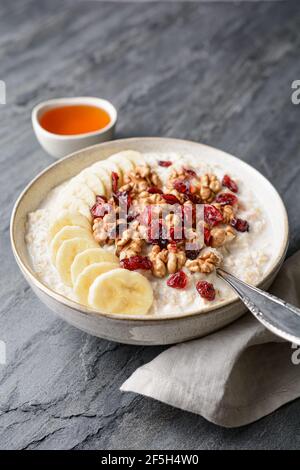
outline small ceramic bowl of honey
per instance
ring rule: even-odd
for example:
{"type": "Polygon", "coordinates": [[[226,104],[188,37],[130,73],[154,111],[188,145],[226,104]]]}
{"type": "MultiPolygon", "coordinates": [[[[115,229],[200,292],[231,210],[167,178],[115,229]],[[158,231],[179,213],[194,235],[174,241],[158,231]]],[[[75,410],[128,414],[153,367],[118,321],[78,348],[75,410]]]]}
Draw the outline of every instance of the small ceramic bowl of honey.
{"type": "Polygon", "coordinates": [[[68,98],[52,99],[41,103],[34,107],[32,114],[32,122],[34,131],[39,142],[46,152],[56,158],[60,158],[83,148],[112,139],[114,134],[117,118],[117,112],[115,108],[109,101],[94,97],[76,97],[68,98]]]}

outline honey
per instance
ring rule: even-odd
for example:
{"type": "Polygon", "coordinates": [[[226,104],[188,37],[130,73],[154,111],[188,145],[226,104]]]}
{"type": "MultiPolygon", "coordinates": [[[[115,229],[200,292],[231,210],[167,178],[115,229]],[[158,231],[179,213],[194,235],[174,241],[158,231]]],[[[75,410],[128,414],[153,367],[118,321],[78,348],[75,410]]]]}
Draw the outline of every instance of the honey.
{"type": "Polygon", "coordinates": [[[68,105],[64,106],[52,108],[43,113],[39,120],[41,126],[49,132],[61,135],[73,135],[89,133],[101,130],[109,124],[111,119],[108,113],[103,109],[95,106],[87,105],[68,105]]]}

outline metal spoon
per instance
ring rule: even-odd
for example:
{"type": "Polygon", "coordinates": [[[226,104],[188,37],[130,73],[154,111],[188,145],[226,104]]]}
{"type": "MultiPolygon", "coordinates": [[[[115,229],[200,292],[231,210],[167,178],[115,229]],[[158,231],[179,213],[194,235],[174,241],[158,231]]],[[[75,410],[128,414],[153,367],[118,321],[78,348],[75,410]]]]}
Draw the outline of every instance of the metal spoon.
{"type": "Polygon", "coordinates": [[[219,267],[216,274],[228,283],[238,295],[245,305],[255,317],[259,321],[274,334],[300,346],[300,309],[271,294],[249,285],[219,267]]]}

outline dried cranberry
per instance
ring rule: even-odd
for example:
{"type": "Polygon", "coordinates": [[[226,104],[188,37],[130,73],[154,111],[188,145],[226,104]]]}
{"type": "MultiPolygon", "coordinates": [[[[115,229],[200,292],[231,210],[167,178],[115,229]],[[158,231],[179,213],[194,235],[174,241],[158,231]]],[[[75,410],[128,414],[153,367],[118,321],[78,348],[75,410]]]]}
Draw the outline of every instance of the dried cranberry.
{"type": "Polygon", "coordinates": [[[184,172],[191,177],[197,177],[197,175],[195,171],[191,169],[185,168],[183,168],[184,172]]]}
{"type": "Polygon", "coordinates": [[[161,237],[162,237],[162,233],[163,229],[162,221],[157,219],[154,219],[150,221],[152,222],[148,228],[149,235],[151,239],[157,239],[161,237]]]}
{"type": "Polygon", "coordinates": [[[110,204],[106,203],[96,202],[92,207],[90,210],[91,214],[94,218],[103,218],[104,216],[112,211],[112,207],[110,204]]]}
{"type": "Polygon", "coordinates": [[[237,183],[233,180],[231,179],[229,175],[224,175],[222,182],[222,185],[226,187],[233,192],[236,193],[238,192],[238,187],[237,183]]]}
{"type": "Polygon", "coordinates": [[[168,244],[169,244],[169,240],[161,238],[160,240],[159,238],[158,243],[154,243],[157,244],[158,244],[161,249],[163,249],[167,248],[168,244]]]}
{"type": "Polygon", "coordinates": [[[249,231],[249,223],[245,220],[239,218],[235,218],[231,220],[231,224],[236,230],[240,232],[244,232],[249,231]]]}
{"type": "Polygon", "coordinates": [[[159,166],[166,167],[168,167],[172,165],[172,162],[170,161],[160,161],[158,162],[159,166]]]}
{"type": "Polygon", "coordinates": [[[174,189],[175,189],[180,193],[184,194],[188,192],[189,188],[189,183],[187,181],[179,180],[175,180],[173,184],[174,189]]]}
{"type": "Polygon", "coordinates": [[[168,232],[167,228],[165,224],[162,220],[158,220],[154,219],[152,221],[151,219],[148,228],[148,233],[147,242],[151,244],[159,245],[161,249],[166,248],[169,242],[169,240],[167,237],[168,232]]]}
{"type": "Polygon", "coordinates": [[[155,206],[150,206],[152,205],[148,206],[145,206],[142,211],[138,216],[138,219],[141,225],[148,226],[149,226],[151,225],[153,214],[155,219],[157,216],[153,210],[155,206]]]}
{"type": "Polygon", "coordinates": [[[163,192],[162,190],[158,188],[153,186],[154,187],[150,187],[147,189],[148,193],[153,194],[162,194],[163,192]]]}
{"type": "Polygon", "coordinates": [[[170,230],[170,237],[172,241],[176,240],[179,241],[183,240],[183,231],[181,226],[177,226],[175,227],[171,227],[170,230]]]}
{"type": "Polygon", "coordinates": [[[182,221],[184,225],[188,228],[188,227],[192,227],[194,224],[196,216],[196,207],[192,205],[188,204],[182,206],[182,221]]]}
{"type": "Polygon", "coordinates": [[[198,281],[196,285],[196,288],[201,297],[207,299],[205,300],[213,301],[215,298],[216,293],[214,288],[213,284],[206,281],[198,281]]]}
{"type": "Polygon", "coordinates": [[[210,246],[212,235],[211,237],[211,233],[210,230],[208,228],[204,227],[204,241],[206,246],[210,246]]]}
{"type": "Polygon", "coordinates": [[[156,239],[148,238],[147,242],[152,245],[157,245],[161,248],[159,249],[163,249],[167,248],[167,247],[170,242],[169,240],[164,238],[160,238],[156,239]]]}
{"type": "Polygon", "coordinates": [[[212,205],[208,205],[207,203],[204,207],[204,221],[212,227],[223,221],[223,217],[221,212],[215,207],[212,205]]]}
{"type": "Polygon", "coordinates": [[[146,270],[151,270],[152,268],[152,263],[148,258],[144,256],[137,255],[135,256],[131,256],[133,257],[123,259],[120,263],[121,267],[123,268],[131,271],[139,269],[146,270]]]}
{"type": "Polygon", "coordinates": [[[238,202],[238,198],[233,194],[228,192],[226,193],[222,193],[218,195],[215,201],[220,204],[223,205],[234,205],[238,202]]]}
{"type": "Polygon", "coordinates": [[[102,195],[96,195],[96,202],[99,203],[106,203],[107,201],[107,200],[106,196],[102,195]]]}
{"type": "Polygon", "coordinates": [[[113,193],[116,193],[118,189],[118,184],[119,176],[116,172],[112,172],[111,176],[112,180],[112,187],[113,193]]]}
{"type": "Polygon", "coordinates": [[[188,278],[186,274],[182,271],[179,271],[174,274],[171,275],[167,281],[167,285],[170,287],[180,289],[182,289],[186,287],[188,280],[188,278]]]}
{"type": "Polygon", "coordinates": [[[202,200],[200,196],[196,194],[189,193],[188,196],[190,201],[194,204],[201,204],[202,202],[202,200]]]}
{"type": "Polygon", "coordinates": [[[180,204],[180,202],[176,196],[172,194],[162,194],[162,196],[167,203],[172,205],[175,204],[180,204]]]}
{"type": "Polygon", "coordinates": [[[116,224],[108,224],[113,226],[110,227],[112,228],[108,228],[107,233],[108,233],[108,237],[110,240],[114,240],[118,238],[122,238],[124,231],[128,229],[128,225],[127,225],[126,221],[122,221],[118,220],[116,224]]]}
{"type": "Polygon", "coordinates": [[[132,199],[128,191],[116,191],[116,193],[113,193],[113,198],[116,205],[119,205],[120,203],[125,205],[126,203],[127,208],[129,208],[132,202],[132,199]]]}
{"type": "Polygon", "coordinates": [[[186,257],[191,260],[192,260],[196,259],[199,255],[201,250],[187,250],[185,251],[186,257]]]}
{"type": "Polygon", "coordinates": [[[132,213],[134,214],[129,214],[127,217],[127,222],[129,223],[138,218],[140,214],[138,213],[132,213]]]}

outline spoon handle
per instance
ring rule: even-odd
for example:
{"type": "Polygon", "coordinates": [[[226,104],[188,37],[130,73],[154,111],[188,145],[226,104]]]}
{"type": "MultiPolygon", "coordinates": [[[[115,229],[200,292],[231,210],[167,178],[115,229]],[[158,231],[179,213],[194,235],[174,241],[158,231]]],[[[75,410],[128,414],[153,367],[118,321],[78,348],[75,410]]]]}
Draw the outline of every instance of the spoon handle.
{"type": "Polygon", "coordinates": [[[300,345],[300,309],[269,293],[247,284],[236,277],[220,268],[217,268],[217,274],[230,285],[240,298],[245,305],[255,317],[259,321],[268,329],[276,335],[283,338],[288,341],[300,345]]]}

